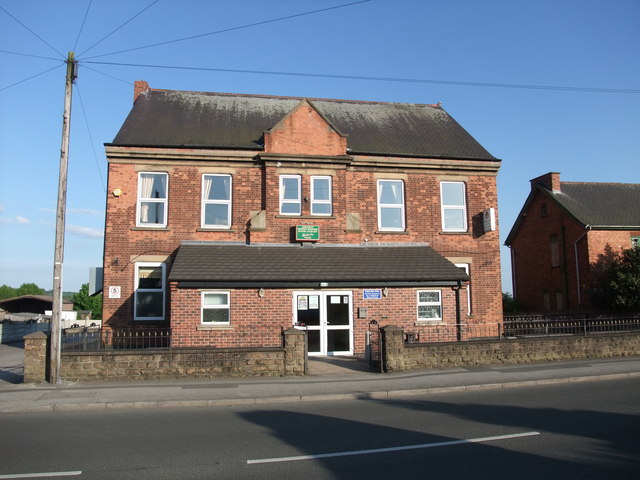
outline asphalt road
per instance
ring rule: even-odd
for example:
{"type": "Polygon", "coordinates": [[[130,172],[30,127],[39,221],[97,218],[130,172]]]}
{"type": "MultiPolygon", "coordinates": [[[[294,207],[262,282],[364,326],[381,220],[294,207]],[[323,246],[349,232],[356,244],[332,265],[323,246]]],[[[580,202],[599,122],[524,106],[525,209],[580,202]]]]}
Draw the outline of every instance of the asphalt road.
{"type": "Polygon", "coordinates": [[[640,379],[622,380],[459,393],[409,399],[303,403],[203,409],[23,414],[0,415],[0,478],[25,478],[7,475],[44,474],[58,478],[117,479],[270,479],[413,479],[574,479],[636,479],[640,470],[640,379]]]}

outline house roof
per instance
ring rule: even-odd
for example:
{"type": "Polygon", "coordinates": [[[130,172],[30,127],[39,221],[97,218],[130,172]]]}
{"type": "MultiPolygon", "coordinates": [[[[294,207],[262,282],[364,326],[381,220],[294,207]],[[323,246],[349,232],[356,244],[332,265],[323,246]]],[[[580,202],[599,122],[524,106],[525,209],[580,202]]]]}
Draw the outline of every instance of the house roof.
{"type": "Polygon", "coordinates": [[[308,100],[324,118],[343,135],[347,135],[349,154],[362,154],[482,160],[498,160],[486,150],[447,113],[440,106],[402,103],[390,103],[250,95],[159,90],[151,89],[139,95],[128,117],[110,145],[136,147],[199,148],[263,150],[263,133],[271,129],[303,100],[308,100]]]}
{"type": "Polygon", "coordinates": [[[469,279],[465,272],[451,263],[428,246],[315,246],[227,245],[185,242],[180,246],[168,279],[179,282],[179,286],[198,286],[217,285],[231,287],[236,286],[315,286],[361,286],[440,285],[453,285],[469,279]]]}
{"type": "MultiPolygon", "coordinates": [[[[40,301],[42,302],[53,303],[53,297],[48,295],[21,295],[23,296],[14,297],[2,300],[0,300],[0,305],[13,303],[17,301],[30,300],[40,301]]],[[[63,304],[73,304],[73,302],[67,299],[63,299],[63,304]]]]}
{"type": "Polygon", "coordinates": [[[554,199],[573,216],[584,225],[589,225],[593,227],[607,227],[611,228],[620,227],[626,228],[631,227],[640,228],[640,184],[604,183],[589,183],[561,182],[561,192],[550,192],[554,199]]]}
{"type": "Polygon", "coordinates": [[[640,230],[640,184],[604,183],[560,182],[560,191],[550,190],[542,181],[535,184],[505,242],[506,245],[510,245],[534,197],[538,193],[545,195],[557,204],[580,224],[591,229],[612,230],[616,229],[631,230],[640,230]]]}

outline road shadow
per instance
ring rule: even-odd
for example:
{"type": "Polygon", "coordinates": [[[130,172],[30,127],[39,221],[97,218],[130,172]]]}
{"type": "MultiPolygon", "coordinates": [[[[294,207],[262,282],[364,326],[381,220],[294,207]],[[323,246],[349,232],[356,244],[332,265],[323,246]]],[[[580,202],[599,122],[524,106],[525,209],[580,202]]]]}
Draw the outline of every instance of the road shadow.
{"type": "MultiPolygon", "coordinates": [[[[392,409],[403,408],[405,417],[414,418],[415,424],[411,429],[395,427],[383,416],[374,417],[367,421],[281,410],[254,411],[239,413],[240,417],[267,430],[268,434],[291,446],[275,458],[314,456],[310,459],[258,464],[252,459],[245,472],[252,478],[277,476],[289,479],[295,472],[313,472],[316,478],[354,479],[394,477],[400,479],[421,478],[466,479],[478,477],[494,480],[572,478],[591,479],[614,478],[618,479],[637,478],[637,447],[625,446],[611,438],[616,436],[611,428],[606,435],[597,435],[596,427],[572,426],[568,424],[589,422],[597,412],[576,412],[571,417],[544,409],[516,409],[512,413],[529,420],[518,422],[505,421],[505,406],[451,405],[439,402],[394,402],[392,409]],[[553,432],[572,432],[599,440],[593,452],[582,452],[572,457],[556,455],[554,449],[545,446],[549,439],[543,435],[475,443],[459,443],[460,439],[519,434],[545,430],[553,432]],[[434,415],[458,417],[470,421],[454,422],[451,428],[443,427],[442,417],[433,428],[430,422],[434,415]],[[419,445],[419,448],[371,452],[367,451],[419,445]],[[437,434],[437,430],[460,433],[459,437],[437,434]],[[532,441],[536,452],[526,451],[532,441]],[[329,455],[340,452],[352,452],[346,455],[329,455]]],[[[631,420],[625,415],[601,414],[598,422],[618,426],[631,420]]],[[[363,411],[373,412],[388,411],[368,408],[369,401],[362,401],[363,411]]],[[[265,458],[274,457],[272,450],[265,450],[265,458]]]]}
{"type": "Polygon", "coordinates": [[[24,342],[21,341],[4,344],[0,344],[0,383],[19,384],[24,382],[24,342]]]}

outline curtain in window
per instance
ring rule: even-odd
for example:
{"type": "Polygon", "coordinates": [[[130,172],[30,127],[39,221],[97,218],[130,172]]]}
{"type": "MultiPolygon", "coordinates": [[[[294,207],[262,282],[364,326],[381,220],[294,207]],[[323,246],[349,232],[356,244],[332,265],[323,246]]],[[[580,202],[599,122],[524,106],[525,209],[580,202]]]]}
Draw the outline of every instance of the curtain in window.
{"type": "Polygon", "coordinates": [[[211,176],[204,176],[203,187],[203,198],[206,199],[210,199],[210,196],[213,183],[213,177],[211,176]]]}
{"type": "MultiPolygon", "coordinates": [[[[154,179],[153,175],[147,174],[140,174],[140,199],[146,199],[151,198],[152,193],[153,189],[154,179]]],[[[150,206],[148,202],[141,202],[140,209],[140,221],[143,223],[149,223],[149,208],[150,206]]]]}

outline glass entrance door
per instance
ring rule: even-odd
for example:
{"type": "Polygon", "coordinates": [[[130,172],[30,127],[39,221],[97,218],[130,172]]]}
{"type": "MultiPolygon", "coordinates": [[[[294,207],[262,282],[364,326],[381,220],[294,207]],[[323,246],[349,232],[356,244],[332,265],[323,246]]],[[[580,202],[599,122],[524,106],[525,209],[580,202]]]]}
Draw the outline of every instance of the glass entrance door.
{"type": "Polygon", "coordinates": [[[294,293],[294,323],[298,324],[300,328],[306,328],[308,335],[308,350],[310,355],[353,355],[353,336],[352,331],[353,319],[351,306],[352,302],[351,291],[303,291],[294,293]]]}

